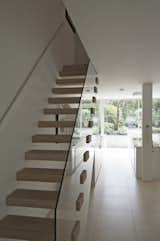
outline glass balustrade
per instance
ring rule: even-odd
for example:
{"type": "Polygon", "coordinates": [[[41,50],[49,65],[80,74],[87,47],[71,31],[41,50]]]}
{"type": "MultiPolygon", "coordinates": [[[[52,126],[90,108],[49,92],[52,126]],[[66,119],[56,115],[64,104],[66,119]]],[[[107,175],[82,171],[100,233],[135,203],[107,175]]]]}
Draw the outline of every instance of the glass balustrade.
{"type": "Polygon", "coordinates": [[[95,152],[95,145],[97,142],[99,134],[99,115],[97,111],[96,94],[97,96],[97,75],[93,65],[90,62],[88,69],[79,106],[78,107],[78,112],[76,117],[75,124],[73,131],[67,159],[65,165],[65,169],[60,188],[59,195],[56,207],[55,214],[55,233],[56,241],[84,241],[86,232],[87,218],[91,187],[92,183],[93,167],[95,152]]]}

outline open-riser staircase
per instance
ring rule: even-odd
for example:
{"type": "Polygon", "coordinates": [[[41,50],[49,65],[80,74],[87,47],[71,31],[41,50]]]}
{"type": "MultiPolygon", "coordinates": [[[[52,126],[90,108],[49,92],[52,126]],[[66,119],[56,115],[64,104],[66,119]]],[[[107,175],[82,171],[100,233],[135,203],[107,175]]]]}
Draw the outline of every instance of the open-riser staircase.
{"type": "MultiPolygon", "coordinates": [[[[0,222],[0,236],[1,240],[15,240],[44,241],[54,241],[54,219],[50,217],[51,210],[54,210],[56,203],[59,189],[69,148],[69,143],[71,142],[72,134],[79,105],[82,93],[87,70],[87,65],[73,65],[71,66],[64,66],[56,82],[56,87],[51,90],[53,96],[48,97],[48,104],[43,111],[44,115],[44,118],[38,122],[38,132],[32,136],[32,148],[26,152],[24,156],[25,160],[24,168],[18,171],[16,175],[17,185],[16,189],[6,197],[6,203],[8,207],[8,212],[4,218],[0,222]]],[[[82,173],[82,183],[85,178],[86,173],[82,173]]],[[[74,233],[78,227],[75,224],[72,231],[74,233]]],[[[81,193],[79,200],[79,204],[83,198],[81,193]]],[[[92,127],[91,120],[87,126],[92,127]]],[[[89,141],[86,137],[86,142],[89,141]]]]}

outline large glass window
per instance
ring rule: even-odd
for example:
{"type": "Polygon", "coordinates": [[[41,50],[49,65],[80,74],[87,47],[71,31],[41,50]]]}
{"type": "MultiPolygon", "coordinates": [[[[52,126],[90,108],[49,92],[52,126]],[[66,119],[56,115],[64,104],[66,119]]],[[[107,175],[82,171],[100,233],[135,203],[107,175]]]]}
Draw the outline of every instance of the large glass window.
{"type": "Polygon", "coordinates": [[[160,99],[158,98],[154,98],[152,104],[152,138],[154,145],[159,145],[160,143],[160,99]]]}
{"type": "Polygon", "coordinates": [[[142,130],[141,132],[142,124],[142,103],[141,99],[131,99],[129,100],[105,100],[104,105],[104,134],[108,135],[107,136],[107,139],[108,145],[119,147],[127,147],[129,144],[129,142],[136,141],[140,141],[141,143],[142,137],[142,130]],[[116,138],[115,140],[115,136],[116,134],[116,138]]]}

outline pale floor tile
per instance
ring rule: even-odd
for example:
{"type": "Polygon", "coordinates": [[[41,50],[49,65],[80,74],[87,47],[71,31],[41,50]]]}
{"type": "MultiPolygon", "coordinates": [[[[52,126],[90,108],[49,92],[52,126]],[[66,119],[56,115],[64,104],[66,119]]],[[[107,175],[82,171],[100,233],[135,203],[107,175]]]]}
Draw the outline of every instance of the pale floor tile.
{"type": "Polygon", "coordinates": [[[134,232],[129,230],[130,231],[125,230],[127,231],[121,230],[114,230],[116,231],[104,229],[103,230],[99,230],[95,229],[97,230],[93,231],[93,235],[92,236],[88,241],[135,241],[136,239],[135,233],[134,232]]]}
{"type": "Polygon", "coordinates": [[[135,229],[137,231],[156,232],[160,232],[160,212],[154,213],[150,211],[149,212],[145,211],[147,212],[141,210],[140,212],[136,211],[137,212],[133,212],[133,217],[135,229]]]}
{"type": "Polygon", "coordinates": [[[87,233],[88,233],[86,241],[149,241],[160,241],[160,182],[156,181],[156,182],[145,183],[135,178],[131,165],[128,148],[124,149],[112,148],[114,149],[104,149],[102,170],[96,186],[91,196],[90,210],[89,212],[87,233]]]}
{"type": "Polygon", "coordinates": [[[97,208],[96,207],[103,211],[105,210],[106,211],[127,211],[132,210],[131,207],[131,205],[130,200],[128,200],[124,198],[122,200],[121,196],[117,197],[108,196],[108,197],[94,200],[92,203],[93,208],[97,208]]]}
{"type": "Polygon", "coordinates": [[[123,231],[125,232],[129,231],[133,231],[133,221],[132,214],[128,212],[106,212],[103,216],[101,212],[100,215],[97,215],[96,226],[96,231],[102,231],[106,230],[106,229],[111,231],[111,230],[115,232],[123,231]]]}

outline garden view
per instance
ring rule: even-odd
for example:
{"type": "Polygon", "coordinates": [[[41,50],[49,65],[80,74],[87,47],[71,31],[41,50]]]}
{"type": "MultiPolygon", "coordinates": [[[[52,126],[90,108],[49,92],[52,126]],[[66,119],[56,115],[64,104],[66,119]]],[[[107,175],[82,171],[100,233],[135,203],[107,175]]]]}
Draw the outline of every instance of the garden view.
{"type": "MultiPolygon", "coordinates": [[[[129,100],[105,100],[104,103],[104,133],[108,136],[121,136],[121,138],[122,142],[123,142],[122,138],[124,138],[122,136],[126,136],[130,135],[133,138],[141,138],[142,118],[142,100],[140,99],[131,99],[129,100]]],[[[153,135],[155,139],[159,138],[160,140],[160,99],[154,99],[153,101],[152,116],[152,123],[153,135]]],[[[87,128],[87,124],[89,119],[90,119],[90,109],[91,105],[92,105],[90,101],[86,101],[83,103],[82,120],[83,120],[82,124],[82,128],[87,128]]],[[[94,133],[97,134],[100,132],[99,113],[99,102],[97,102],[97,114],[94,118],[94,133]]],[[[111,143],[111,138],[110,141],[111,143]]]]}

